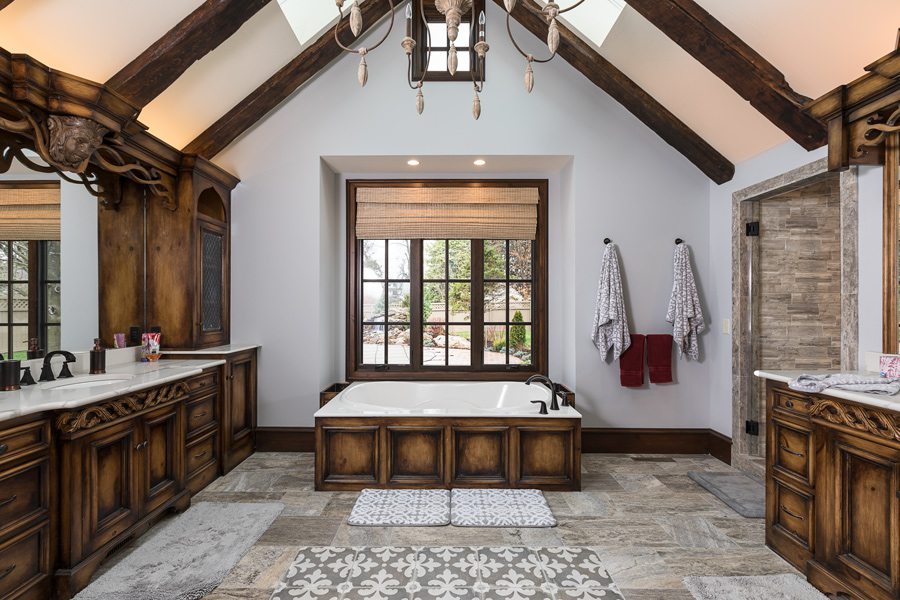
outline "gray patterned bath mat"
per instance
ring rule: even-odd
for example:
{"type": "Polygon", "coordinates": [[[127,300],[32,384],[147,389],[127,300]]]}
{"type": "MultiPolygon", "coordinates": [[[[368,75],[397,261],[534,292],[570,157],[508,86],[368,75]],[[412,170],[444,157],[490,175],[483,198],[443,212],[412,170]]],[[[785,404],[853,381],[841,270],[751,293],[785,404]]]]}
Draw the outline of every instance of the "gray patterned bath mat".
{"type": "Polygon", "coordinates": [[[133,550],[122,549],[126,556],[76,596],[76,600],[194,600],[202,598],[217,586],[283,510],[284,506],[279,503],[218,503],[198,502],[185,512],[156,526],[147,533],[133,550]]]}
{"type": "Polygon", "coordinates": [[[528,489],[452,489],[451,506],[452,525],[460,527],[508,527],[533,528],[554,527],[557,523],[541,491],[528,489]]]}
{"type": "Polygon", "coordinates": [[[348,519],[348,524],[354,526],[416,526],[420,527],[443,526],[450,524],[450,491],[441,489],[364,489],[358,498],[348,519]]]}
{"type": "Polygon", "coordinates": [[[338,547],[303,547],[272,595],[271,600],[313,599],[318,600],[364,599],[371,600],[475,600],[624,600],[595,551],[588,548],[553,547],[546,548],[503,547],[499,548],[457,547],[412,548],[406,547],[344,548],[338,547]]]}
{"type": "Polygon", "coordinates": [[[827,600],[827,598],[801,577],[795,574],[785,574],[783,575],[724,577],[689,577],[684,579],[684,584],[696,600],[827,600]]]}
{"type": "Polygon", "coordinates": [[[765,518],[765,489],[762,483],[742,473],[736,472],[711,472],[691,471],[686,474],[693,480],[742,516],[748,518],[765,518]]]}

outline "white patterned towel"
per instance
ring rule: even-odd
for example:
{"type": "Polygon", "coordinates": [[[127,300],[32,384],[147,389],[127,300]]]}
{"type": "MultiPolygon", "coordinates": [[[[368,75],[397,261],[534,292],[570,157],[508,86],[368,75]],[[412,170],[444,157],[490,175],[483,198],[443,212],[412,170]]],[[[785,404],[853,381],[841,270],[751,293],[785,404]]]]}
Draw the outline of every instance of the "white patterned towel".
{"type": "Polygon", "coordinates": [[[673,339],[679,350],[681,355],[687,354],[688,358],[699,360],[699,343],[698,336],[705,328],[705,324],[695,280],[690,261],[690,254],[686,243],[676,244],[674,258],[674,279],[673,288],[667,311],[666,320],[673,324],[673,339]]]}
{"type": "Polygon", "coordinates": [[[900,392],[900,380],[891,378],[884,378],[876,376],[868,376],[851,374],[812,375],[804,374],[789,382],[789,388],[799,391],[818,393],[830,387],[844,390],[882,395],[894,395],[900,392]]]}
{"type": "Polygon", "coordinates": [[[604,357],[613,349],[613,360],[618,360],[621,355],[631,344],[630,333],[628,327],[619,264],[618,252],[614,243],[608,243],[603,257],[597,295],[597,302],[592,331],[592,341],[604,357]]]}
{"type": "Polygon", "coordinates": [[[444,526],[450,524],[450,491],[442,489],[364,489],[359,496],[347,521],[350,526],[444,526]]]}

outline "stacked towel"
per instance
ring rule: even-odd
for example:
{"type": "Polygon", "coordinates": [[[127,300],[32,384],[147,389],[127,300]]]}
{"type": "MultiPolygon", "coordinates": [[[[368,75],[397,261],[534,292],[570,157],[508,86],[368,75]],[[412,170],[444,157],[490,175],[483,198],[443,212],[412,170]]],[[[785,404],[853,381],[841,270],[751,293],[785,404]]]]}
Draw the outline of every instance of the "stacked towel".
{"type": "Polygon", "coordinates": [[[673,324],[673,337],[681,355],[687,354],[690,359],[699,360],[699,344],[698,335],[705,329],[705,325],[694,276],[691,265],[689,251],[686,244],[678,244],[675,249],[674,262],[674,280],[672,293],[667,311],[666,320],[673,324]]]}
{"type": "Polygon", "coordinates": [[[605,357],[613,348],[613,359],[617,361],[631,343],[629,335],[617,250],[615,244],[608,243],[602,259],[601,272],[597,296],[597,303],[592,331],[592,341],[605,357]]]}
{"type": "Polygon", "coordinates": [[[620,361],[620,382],[623,387],[641,387],[644,383],[644,366],[645,344],[645,335],[641,334],[630,334],[630,343],[628,349],[622,353],[620,361]]]}
{"type": "Polygon", "coordinates": [[[789,382],[789,387],[794,390],[815,393],[819,393],[830,387],[851,391],[883,395],[894,395],[900,392],[900,380],[892,378],[852,374],[810,375],[804,374],[789,382]]]}
{"type": "Polygon", "coordinates": [[[672,347],[673,339],[672,335],[666,334],[653,334],[647,335],[649,378],[651,383],[661,384],[662,383],[671,383],[673,380],[672,363],[672,347]]]}

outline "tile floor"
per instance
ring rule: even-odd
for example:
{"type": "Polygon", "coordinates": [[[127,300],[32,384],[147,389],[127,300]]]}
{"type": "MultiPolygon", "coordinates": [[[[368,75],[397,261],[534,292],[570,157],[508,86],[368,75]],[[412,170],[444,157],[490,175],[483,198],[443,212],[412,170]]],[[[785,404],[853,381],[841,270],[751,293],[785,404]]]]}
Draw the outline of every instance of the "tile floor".
{"type": "Polygon", "coordinates": [[[586,453],[583,457],[583,492],[546,492],[546,497],[560,524],[552,529],[410,528],[377,528],[351,527],[346,523],[357,493],[313,491],[313,454],[257,453],[195,497],[194,501],[257,502],[277,501],[286,505],[283,512],[207,600],[267,600],[302,546],[378,547],[386,546],[593,547],[626,600],[691,600],[681,581],[687,576],[761,575],[796,572],[789,565],[765,547],[763,519],[745,519],[693,482],[685,473],[692,470],[723,471],[731,469],[713,457],[685,455],[635,456],[586,453]]]}

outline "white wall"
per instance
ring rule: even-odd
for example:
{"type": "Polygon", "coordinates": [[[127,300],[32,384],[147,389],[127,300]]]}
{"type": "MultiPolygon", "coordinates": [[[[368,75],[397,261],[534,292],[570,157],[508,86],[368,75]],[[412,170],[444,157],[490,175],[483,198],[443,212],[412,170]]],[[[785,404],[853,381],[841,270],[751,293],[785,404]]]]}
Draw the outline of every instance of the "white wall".
{"type": "MultiPolygon", "coordinates": [[[[571,196],[571,205],[559,205],[550,224],[552,247],[558,249],[550,264],[553,317],[551,372],[576,382],[586,426],[659,427],[706,427],[708,423],[707,365],[678,363],[678,384],[626,391],[618,385],[617,365],[603,363],[589,339],[603,239],[607,235],[620,245],[634,331],[647,333],[667,331],[664,315],[670,289],[673,239],[681,236],[692,246],[700,287],[708,294],[708,178],[563,60],[537,67],[535,93],[527,96],[522,87],[524,63],[497,30],[492,45],[481,121],[471,118],[472,87],[458,83],[426,84],[424,115],[414,111],[414,93],[404,85],[405,58],[393,39],[367,58],[371,77],[362,91],[356,82],[357,57],[346,56],[215,159],[242,179],[233,199],[232,295],[233,339],[261,342],[259,419],[262,426],[312,426],[318,390],[329,373],[339,378],[335,356],[343,353],[342,325],[345,297],[334,292],[333,274],[343,261],[343,251],[324,237],[335,230],[336,209],[326,204],[334,195],[320,161],[321,156],[397,155],[400,170],[408,155],[567,155],[575,158],[560,174],[551,204],[571,196]]],[[[489,3],[490,22],[502,23],[502,10],[489,3]]],[[[516,26],[515,35],[538,48],[530,34],[516,26]]]]}
{"type": "MultiPolygon", "coordinates": [[[[61,345],[64,350],[85,350],[90,348],[99,331],[98,268],[98,201],[82,186],[61,180],[61,312],[62,316],[61,345]]],[[[46,181],[60,179],[56,174],[46,174],[33,172],[15,161],[9,172],[0,175],[0,180],[39,180],[46,181]]]]}
{"type": "MultiPolygon", "coordinates": [[[[826,155],[825,147],[809,153],[793,142],[786,142],[765,153],[736,165],[735,178],[721,186],[710,182],[709,215],[709,290],[711,333],[706,339],[709,359],[709,411],[710,427],[728,436],[732,436],[732,338],[723,332],[723,320],[732,318],[732,251],[731,246],[732,194],[736,191],[820,159],[826,155]]],[[[881,342],[881,168],[859,167],[859,341],[860,365],[865,351],[879,350],[881,342]]]]}

